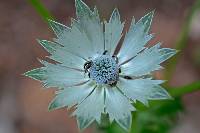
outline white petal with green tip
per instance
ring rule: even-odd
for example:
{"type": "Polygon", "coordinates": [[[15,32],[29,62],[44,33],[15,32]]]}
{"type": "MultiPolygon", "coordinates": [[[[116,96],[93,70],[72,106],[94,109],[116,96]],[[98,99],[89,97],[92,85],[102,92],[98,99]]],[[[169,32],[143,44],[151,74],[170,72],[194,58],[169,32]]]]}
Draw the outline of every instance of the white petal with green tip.
{"type": "Polygon", "coordinates": [[[108,23],[106,21],[105,24],[105,49],[111,54],[109,55],[113,55],[116,47],[122,35],[122,31],[124,26],[124,23],[121,23],[120,19],[120,15],[118,10],[116,9],[115,8],[112,14],[108,23]]]}
{"type": "Polygon", "coordinates": [[[52,29],[58,38],[60,36],[65,32],[66,32],[70,30],[70,28],[64,25],[59,23],[52,20],[48,20],[48,22],[52,29]]]}
{"type": "Polygon", "coordinates": [[[93,117],[85,117],[80,115],[80,116],[75,117],[77,118],[78,127],[81,131],[86,128],[93,122],[94,122],[95,118],[93,117]]]}
{"type": "Polygon", "coordinates": [[[126,130],[128,130],[130,129],[132,120],[131,111],[134,111],[135,109],[131,104],[129,100],[117,89],[119,88],[114,87],[110,87],[105,89],[106,93],[105,99],[105,103],[106,111],[109,115],[110,121],[116,120],[117,123],[126,130]]]}
{"type": "Polygon", "coordinates": [[[153,38],[153,36],[152,34],[148,35],[148,33],[152,20],[154,12],[151,12],[149,13],[143,17],[135,24],[135,19],[133,18],[131,25],[128,32],[125,37],[124,41],[120,50],[118,54],[119,59],[119,63],[122,63],[127,60],[135,56],[139,52],[144,49],[144,47],[147,43],[147,42],[153,38]]]}
{"type": "Polygon", "coordinates": [[[153,71],[158,70],[161,68],[162,68],[159,64],[163,62],[171,57],[176,54],[176,50],[167,48],[162,49],[162,47],[160,50],[160,43],[158,43],[158,44],[150,48],[146,48],[143,52],[139,53],[137,56],[127,63],[121,66],[122,74],[124,75],[135,76],[139,76],[148,74],[153,71]]]}
{"type": "Polygon", "coordinates": [[[85,33],[80,31],[77,26],[72,26],[72,29],[71,27],[70,32],[66,32],[61,35],[63,36],[61,36],[57,39],[55,39],[56,42],[64,46],[66,50],[71,52],[72,53],[86,59],[90,58],[88,57],[93,57],[94,54],[93,45],[85,33]]]}
{"type": "Polygon", "coordinates": [[[59,64],[53,64],[46,62],[43,61],[42,63],[44,64],[46,68],[45,69],[45,76],[47,77],[46,80],[42,81],[43,82],[45,87],[49,88],[50,87],[54,87],[63,88],[73,86],[84,82],[90,79],[88,77],[84,75],[84,72],[73,69],[63,66],[59,64]]]}
{"type": "Polygon", "coordinates": [[[56,96],[52,102],[50,103],[49,110],[56,109],[64,107],[69,107],[69,108],[75,105],[76,104],[80,104],[92,91],[95,87],[95,84],[93,82],[89,81],[86,83],[85,83],[82,85],[70,87],[59,91],[56,94],[56,96]]]}
{"type": "Polygon", "coordinates": [[[39,43],[51,54],[50,58],[58,62],[63,64],[65,66],[73,68],[82,69],[83,69],[84,63],[87,61],[82,58],[74,54],[70,53],[71,52],[66,49],[66,48],[62,46],[57,43],[51,41],[43,40],[38,40],[39,43]]]}
{"type": "MultiPolygon", "coordinates": [[[[101,86],[97,86],[94,90],[83,102],[78,105],[77,104],[77,108],[73,114],[74,115],[75,115],[79,118],[81,118],[84,122],[88,120],[88,119],[95,120],[99,123],[100,123],[101,117],[101,113],[105,112],[104,111],[104,90],[101,86]]],[[[88,124],[82,124],[81,121],[79,121],[80,125],[86,125],[88,124]]],[[[86,127],[82,126],[82,128],[84,128],[86,127]]]]}
{"type": "Polygon", "coordinates": [[[158,99],[169,99],[170,97],[170,95],[163,89],[158,85],[164,82],[161,80],[142,79],[129,80],[122,78],[120,78],[117,85],[119,88],[126,96],[134,101],[137,100],[141,102],[146,105],[148,105],[148,101],[149,99],[153,100],[158,99]]]}
{"type": "Polygon", "coordinates": [[[93,53],[96,54],[102,54],[104,51],[104,40],[103,29],[103,25],[100,20],[98,12],[96,8],[94,8],[94,11],[91,11],[89,7],[82,1],[81,0],[77,0],[75,1],[76,9],[76,13],[81,30],[81,31],[85,32],[85,33],[92,44],[94,49],[93,53]]]}
{"type": "Polygon", "coordinates": [[[36,80],[43,81],[47,79],[46,70],[46,68],[44,67],[40,67],[42,68],[31,69],[33,70],[28,71],[25,73],[23,74],[26,76],[36,80]]]}
{"type": "Polygon", "coordinates": [[[162,87],[158,85],[156,86],[154,86],[151,92],[148,97],[149,100],[157,100],[168,99],[172,99],[172,98],[168,92],[162,87]]]}

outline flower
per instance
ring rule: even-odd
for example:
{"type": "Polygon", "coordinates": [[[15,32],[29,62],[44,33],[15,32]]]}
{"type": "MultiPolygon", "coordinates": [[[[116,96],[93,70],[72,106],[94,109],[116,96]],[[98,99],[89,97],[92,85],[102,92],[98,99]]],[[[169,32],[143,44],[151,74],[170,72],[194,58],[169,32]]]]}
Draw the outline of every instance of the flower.
{"type": "Polygon", "coordinates": [[[49,110],[65,107],[72,107],[76,110],[72,114],[77,118],[79,128],[84,129],[96,120],[100,124],[102,114],[108,114],[111,122],[115,120],[120,126],[126,130],[130,129],[132,119],[131,112],[136,110],[132,104],[139,101],[148,106],[148,100],[167,99],[171,98],[167,91],[160,86],[163,82],[162,80],[156,80],[152,78],[152,72],[162,68],[160,64],[175,54],[176,54],[176,50],[168,48],[160,48],[161,42],[151,47],[144,47],[153,37],[153,34],[149,34],[150,24],[151,26],[154,11],[150,12],[135,23],[135,19],[133,18],[129,29],[125,36],[120,50],[117,52],[116,48],[121,40],[124,24],[120,20],[120,15],[117,9],[114,9],[109,21],[102,23],[99,17],[98,11],[95,7],[93,11],[81,0],[76,0],[75,2],[77,19],[72,19],[71,28],[51,20],[48,22],[55,33],[56,37],[53,41],[41,40],[37,40],[51,55],[48,57],[57,63],[52,63],[45,61],[41,61],[44,67],[34,69],[25,73],[25,75],[34,79],[41,81],[46,88],[57,87],[58,89],[55,97],[49,106],[49,110]]]}

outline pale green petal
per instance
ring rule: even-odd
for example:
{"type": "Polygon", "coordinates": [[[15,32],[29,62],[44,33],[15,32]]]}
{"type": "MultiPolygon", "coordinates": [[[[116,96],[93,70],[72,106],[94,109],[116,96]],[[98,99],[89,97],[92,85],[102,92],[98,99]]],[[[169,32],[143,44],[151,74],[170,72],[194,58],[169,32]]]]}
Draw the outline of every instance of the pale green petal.
{"type": "Polygon", "coordinates": [[[61,63],[65,66],[74,68],[83,69],[84,63],[87,61],[82,58],[74,54],[70,53],[71,52],[66,49],[66,48],[62,46],[57,43],[45,40],[38,40],[39,43],[51,54],[50,58],[56,61],[61,63]]]}
{"type": "Polygon", "coordinates": [[[170,97],[168,93],[160,86],[158,85],[164,82],[161,80],[142,79],[129,80],[122,78],[121,77],[117,85],[122,92],[128,97],[134,101],[137,100],[141,102],[146,105],[148,105],[148,100],[164,99],[169,99],[170,97]]]}
{"type": "Polygon", "coordinates": [[[56,35],[58,37],[63,34],[63,32],[69,31],[70,29],[70,28],[64,25],[59,23],[52,20],[48,20],[48,22],[52,29],[56,35]]]}
{"type": "MultiPolygon", "coordinates": [[[[73,114],[74,116],[75,114],[78,118],[81,117],[82,121],[93,120],[95,120],[100,123],[101,117],[101,113],[105,112],[104,111],[104,89],[102,87],[98,86],[97,86],[91,94],[81,103],[77,106],[77,108],[73,114]]],[[[80,125],[86,125],[81,123],[80,123],[80,125]]],[[[84,126],[83,128],[85,128],[84,126]]]]}
{"type": "Polygon", "coordinates": [[[153,71],[158,70],[161,68],[160,64],[171,57],[176,54],[176,50],[167,48],[163,48],[159,49],[161,44],[159,42],[158,44],[150,48],[145,49],[144,51],[140,53],[133,59],[127,63],[121,66],[122,74],[123,75],[135,76],[139,76],[148,74],[153,71]]]}
{"type": "Polygon", "coordinates": [[[145,27],[144,32],[148,33],[150,29],[152,21],[154,14],[154,10],[150,12],[140,19],[139,21],[142,21],[145,27]]]}
{"type": "Polygon", "coordinates": [[[87,5],[81,0],[75,0],[76,14],[79,19],[82,19],[84,17],[90,17],[88,16],[92,15],[92,13],[93,13],[87,5]]]}
{"type": "Polygon", "coordinates": [[[46,40],[38,40],[40,39],[37,40],[40,45],[44,47],[45,50],[51,54],[52,54],[58,49],[63,47],[60,45],[60,44],[46,40]]]}
{"type": "Polygon", "coordinates": [[[71,53],[72,53],[83,58],[88,59],[88,58],[93,56],[94,54],[93,46],[91,42],[88,38],[86,34],[83,32],[81,32],[74,24],[70,30],[70,32],[65,32],[60,36],[58,37],[60,38],[55,39],[56,42],[64,46],[65,49],[71,53]]]}
{"type": "Polygon", "coordinates": [[[47,79],[46,72],[46,68],[42,67],[40,68],[38,68],[28,71],[25,73],[23,74],[26,76],[36,80],[42,81],[47,79]]]}
{"type": "Polygon", "coordinates": [[[59,91],[56,93],[56,97],[52,101],[49,106],[49,110],[56,109],[64,107],[67,107],[68,105],[69,108],[75,105],[76,104],[80,104],[92,91],[95,87],[95,84],[93,82],[89,81],[90,82],[85,83],[82,85],[70,87],[59,91]]]}
{"type": "Polygon", "coordinates": [[[107,113],[109,114],[110,121],[111,121],[115,120],[120,126],[126,130],[129,130],[131,126],[132,119],[131,115],[131,111],[134,111],[135,109],[131,104],[128,98],[121,93],[120,92],[117,87],[113,87],[111,88],[106,88],[105,100],[106,112],[107,113]]]}
{"type": "Polygon", "coordinates": [[[78,127],[81,131],[86,128],[91,124],[93,124],[91,123],[95,120],[94,117],[86,117],[88,118],[81,116],[77,116],[77,119],[78,127]]]}
{"type": "Polygon", "coordinates": [[[100,21],[97,9],[95,7],[94,11],[91,11],[87,5],[80,0],[76,0],[76,4],[77,14],[78,20],[76,20],[72,19],[72,24],[70,29],[66,26],[58,23],[54,21],[49,20],[50,25],[54,31],[57,36],[57,39],[55,39],[56,42],[66,47],[64,48],[71,53],[72,53],[85,59],[92,58],[96,57],[98,54],[102,54],[104,51],[104,43],[103,30],[103,26],[101,22],[100,21]]]}
{"type": "Polygon", "coordinates": [[[76,14],[78,18],[79,26],[80,24],[81,31],[85,32],[87,36],[91,42],[91,45],[92,43],[94,49],[93,53],[98,54],[102,54],[104,50],[104,40],[103,29],[103,25],[100,21],[99,14],[98,15],[98,11],[95,7],[94,11],[91,11],[89,7],[82,1],[80,0],[76,0],[75,2],[76,10],[76,14]]]}
{"type": "Polygon", "coordinates": [[[148,41],[152,39],[153,35],[152,34],[148,35],[148,34],[152,20],[154,12],[154,10],[143,17],[135,24],[135,19],[133,18],[130,28],[128,32],[125,37],[124,41],[120,50],[118,54],[119,59],[119,63],[121,63],[133,57],[139,52],[145,48],[144,46],[146,45],[148,41]]]}
{"type": "Polygon", "coordinates": [[[163,88],[160,86],[154,86],[154,87],[148,97],[148,99],[153,100],[168,99],[172,99],[172,98],[168,92],[163,88]]]}
{"type": "Polygon", "coordinates": [[[63,88],[68,87],[82,83],[90,79],[88,77],[84,75],[84,72],[73,69],[63,66],[59,64],[53,64],[43,61],[42,62],[45,66],[45,72],[46,79],[41,81],[43,82],[45,87],[49,88],[50,87],[54,87],[63,88]]]}
{"type": "Polygon", "coordinates": [[[177,53],[178,51],[174,49],[166,48],[161,48],[163,49],[159,49],[159,54],[161,55],[160,60],[161,63],[165,61],[177,53]]]}
{"type": "Polygon", "coordinates": [[[68,68],[64,66],[57,64],[56,65],[52,64],[49,63],[46,67],[46,69],[47,73],[46,73],[48,77],[44,83],[45,87],[58,87],[62,88],[71,86],[87,81],[89,79],[85,74],[84,76],[84,72],[83,72],[68,68]]]}
{"type": "Polygon", "coordinates": [[[118,10],[116,9],[115,8],[112,14],[108,23],[106,21],[105,24],[105,49],[112,55],[113,55],[116,47],[122,35],[122,31],[124,26],[124,23],[121,23],[120,19],[120,15],[118,10]]]}

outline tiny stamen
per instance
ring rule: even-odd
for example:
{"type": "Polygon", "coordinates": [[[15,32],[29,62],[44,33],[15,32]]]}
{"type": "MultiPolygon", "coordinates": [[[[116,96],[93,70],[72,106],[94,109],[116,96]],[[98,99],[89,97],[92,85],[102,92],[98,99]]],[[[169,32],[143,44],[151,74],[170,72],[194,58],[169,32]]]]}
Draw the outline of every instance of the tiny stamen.
{"type": "MultiPolygon", "coordinates": [[[[90,78],[94,80],[99,84],[103,84],[116,85],[117,82],[119,78],[119,68],[115,60],[116,59],[112,59],[114,58],[108,55],[103,55],[98,57],[93,60],[92,61],[91,67],[89,68],[90,78]]],[[[107,51],[103,52],[106,53],[106,52],[107,51]]]]}

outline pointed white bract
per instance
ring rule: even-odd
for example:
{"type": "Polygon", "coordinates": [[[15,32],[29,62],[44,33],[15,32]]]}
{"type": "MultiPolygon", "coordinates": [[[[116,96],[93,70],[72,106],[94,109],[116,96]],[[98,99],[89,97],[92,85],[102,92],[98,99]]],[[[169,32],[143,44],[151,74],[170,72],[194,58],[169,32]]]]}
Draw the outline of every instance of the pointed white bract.
{"type": "Polygon", "coordinates": [[[108,23],[106,21],[105,24],[105,49],[112,55],[113,55],[116,47],[122,35],[122,31],[124,26],[124,23],[121,23],[120,19],[120,15],[118,10],[116,9],[115,8],[112,14],[108,23]]]}
{"type": "MultiPolygon", "coordinates": [[[[97,86],[91,94],[81,103],[77,106],[77,108],[73,114],[77,116],[79,118],[85,122],[85,125],[89,125],[88,124],[86,121],[89,119],[94,121],[95,120],[100,123],[101,117],[101,113],[104,113],[104,90],[101,86],[97,86]]],[[[81,124],[82,124],[80,120],[79,122],[81,124]]],[[[82,127],[85,128],[85,126],[82,127]]],[[[89,120],[88,122],[90,122],[89,120]]]]}
{"type": "Polygon", "coordinates": [[[84,78],[84,74],[78,71],[74,70],[70,68],[67,68],[63,66],[59,65],[50,64],[49,66],[38,68],[32,70],[25,73],[24,74],[24,75],[34,79],[42,82],[44,87],[48,88],[52,87],[56,87],[60,89],[61,88],[68,87],[80,84],[81,83],[83,83],[89,80],[88,78],[84,78]]]}
{"type": "Polygon", "coordinates": [[[121,77],[117,85],[119,88],[126,96],[134,101],[136,100],[141,102],[146,105],[148,105],[148,101],[150,98],[153,99],[153,96],[156,99],[156,95],[155,97],[153,95],[158,92],[159,92],[158,95],[160,94],[160,95],[157,99],[168,99],[170,98],[169,94],[160,87],[160,84],[164,82],[161,80],[154,80],[147,78],[149,79],[141,79],[129,80],[122,78],[121,77]]]}
{"type": "Polygon", "coordinates": [[[72,27],[70,30],[70,32],[67,31],[65,32],[60,36],[56,39],[54,40],[58,43],[64,46],[65,48],[66,46],[66,51],[68,51],[76,55],[86,59],[86,58],[91,57],[92,57],[92,56],[94,52],[93,44],[92,43],[87,36],[88,35],[84,32],[81,32],[80,29],[77,28],[79,27],[73,26],[72,27]],[[80,52],[81,51],[83,52],[80,52]]]}
{"type": "Polygon", "coordinates": [[[69,51],[68,50],[67,48],[62,46],[57,43],[51,41],[43,40],[38,40],[38,42],[52,55],[49,58],[58,62],[65,66],[74,68],[83,69],[82,63],[83,65],[85,61],[83,58],[82,58],[74,54],[69,51]]]}
{"type": "Polygon", "coordinates": [[[160,48],[161,44],[159,43],[149,48],[145,45],[154,37],[149,32],[154,12],[154,10],[143,17],[136,23],[134,17],[130,27],[124,38],[121,49],[117,52],[116,47],[117,47],[122,36],[124,25],[121,21],[119,12],[116,8],[112,13],[109,21],[101,22],[97,8],[91,10],[82,0],[75,0],[76,11],[77,19],[72,19],[71,26],[69,27],[49,19],[49,24],[57,37],[53,41],[39,40],[38,41],[50,55],[47,57],[55,62],[53,63],[42,61],[43,67],[34,69],[25,73],[26,76],[41,81],[46,88],[53,87],[59,88],[55,97],[49,105],[49,110],[59,109],[65,107],[70,108],[72,107],[76,110],[72,113],[77,117],[78,126],[81,130],[86,128],[94,121],[101,123],[101,114],[108,114],[110,122],[116,121],[121,127],[127,131],[130,129],[132,120],[131,112],[136,110],[131,103],[138,101],[148,106],[148,100],[169,99],[171,98],[165,89],[161,87],[163,80],[152,80],[152,78],[146,78],[154,71],[162,68],[160,64],[174,55],[178,51],[168,48],[160,48]],[[106,81],[104,82],[96,82],[98,81],[106,81]]]}
{"type": "Polygon", "coordinates": [[[159,64],[163,62],[174,55],[176,52],[176,50],[172,49],[170,49],[160,48],[161,43],[158,43],[158,44],[150,48],[146,48],[143,52],[140,53],[130,61],[127,63],[121,66],[122,72],[122,74],[132,76],[137,76],[146,75],[153,71],[158,70],[161,68],[162,68],[159,64]]]}
{"type": "Polygon", "coordinates": [[[76,8],[76,13],[78,20],[78,22],[80,26],[80,30],[86,34],[88,38],[91,42],[92,44],[94,49],[93,54],[102,54],[102,53],[104,50],[104,40],[103,27],[103,23],[101,23],[98,12],[96,8],[94,8],[94,11],[91,11],[89,7],[83,2],[80,0],[75,0],[76,8]]]}
{"type": "Polygon", "coordinates": [[[70,28],[64,25],[59,23],[52,20],[48,20],[50,26],[54,32],[57,37],[59,37],[65,32],[66,32],[70,30],[70,28]]]}
{"type": "Polygon", "coordinates": [[[86,97],[90,95],[90,94],[93,90],[95,87],[94,88],[94,83],[89,81],[89,82],[86,83],[80,86],[75,86],[71,87],[61,90],[60,90],[56,93],[56,97],[54,99],[50,104],[49,106],[49,110],[54,109],[58,109],[64,107],[69,107],[69,108],[77,104],[80,104],[86,97]]]}
{"type": "Polygon", "coordinates": [[[147,42],[153,38],[153,36],[152,34],[148,35],[148,33],[152,20],[154,12],[151,12],[149,13],[143,17],[136,23],[135,24],[134,16],[131,23],[131,25],[128,32],[125,36],[124,42],[123,42],[121,50],[120,50],[118,55],[119,59],[119,62],[122,63],[127,60],[137,55],[137,53],[144,49],[147,42]]]}
{"type": "Polygon", "coordinates": [[[114,120],[122,127],[126,130],[129,130],[131,125],[132,118],[131,115],[131,111],[134,111],[135,109],[131,104],[129,100],[121,93],[119,91],[116,87],[109,87],[111,88],[106,88],[105,101],[106,111],[109,115],[110,121],[112,122],[114,120]]]}

